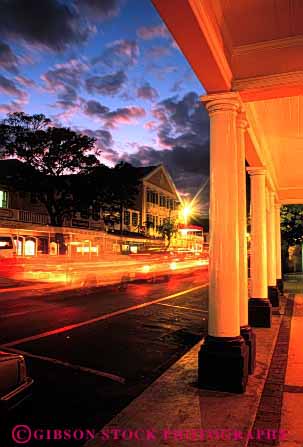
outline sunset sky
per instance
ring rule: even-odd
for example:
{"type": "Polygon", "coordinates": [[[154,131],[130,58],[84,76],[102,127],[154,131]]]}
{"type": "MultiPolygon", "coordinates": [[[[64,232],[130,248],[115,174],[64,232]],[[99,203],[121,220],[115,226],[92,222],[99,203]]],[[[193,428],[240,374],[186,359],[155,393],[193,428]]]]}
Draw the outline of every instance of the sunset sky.
{"type": "MultiPolygon", "coordinates": [[[[199,102],[199,96],[205,92],[149,0],[0,0],[0,118],[4,118],[8,112],[23,111],[29,114],[43,113],[52,120],[53,124],[67,126],[97,138],[102,151],[101,161],[111,166],[123,159],[135,165],[165,164],[181,192],[192,197],[208,177],[209,125],[208,115],[199,102]]],[[[206,205],[207,193],[200,199],[206,205]]]]}

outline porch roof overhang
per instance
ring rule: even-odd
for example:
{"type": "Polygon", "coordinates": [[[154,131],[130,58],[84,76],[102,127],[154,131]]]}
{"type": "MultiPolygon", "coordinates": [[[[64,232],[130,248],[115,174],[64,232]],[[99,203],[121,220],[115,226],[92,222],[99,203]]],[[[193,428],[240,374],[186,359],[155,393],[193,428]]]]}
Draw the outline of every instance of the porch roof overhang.
{"type": "Polygon", "coordinates": [[[208,95],[233,91],[238,92],[244,105],[249,126],[246,138],[246,159],[251,166],[262,166],[267,168],[269,188],[277,193],[277,199],[282,203],[303,203],[303,20],[303,2],[299,0],[247,0],[243,2],[228,0],[152,0],[155,6],[208,95]]]}

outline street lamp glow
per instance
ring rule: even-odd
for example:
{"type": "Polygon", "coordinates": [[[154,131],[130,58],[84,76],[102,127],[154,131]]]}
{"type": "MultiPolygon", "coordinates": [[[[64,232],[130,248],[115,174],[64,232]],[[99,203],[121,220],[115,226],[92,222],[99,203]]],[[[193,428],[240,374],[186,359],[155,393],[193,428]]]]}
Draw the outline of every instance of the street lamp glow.
{"type": "Polygon", "coordinates": [[[184,204],[184,205],[181,212],[182,212],[182,219],[185,224],[189,223],[188,222],[188,218],[192,215],[192,208],[191,204],[187,203],[188,204],[184,204]]]}

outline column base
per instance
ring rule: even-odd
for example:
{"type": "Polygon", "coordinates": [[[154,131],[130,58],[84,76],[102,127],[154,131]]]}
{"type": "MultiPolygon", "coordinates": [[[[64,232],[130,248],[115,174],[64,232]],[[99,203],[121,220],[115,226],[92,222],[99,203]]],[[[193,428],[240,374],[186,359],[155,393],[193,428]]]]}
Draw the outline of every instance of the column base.
{"type": "Polygon", "coordinates": [[[202,388],[214,390],[238,393],[245,392],[248,376],[248,365],[249,351],[243,336],[233,337],[215,337],[207,335],[204,340],[204,344],[200,348],[198,360],[198,386],[202,388]]]}
{"type": "Polygon", "coordinates": [[[249,352],[248,369],[248,374],[253,374],[255,369],[256,361],[256,335],[252,328],[248,325],[246,326],[242,326],[240,329],[240,334],[244,339],[248,348],[249,352]]]}
{"type": "Polygon", "coordinates": [[[272,307],[279,307],[280,305],[280,299],[279,301],[280,295],[277,286],[268,286],[268,298],[271,303],[272,307]]]}
{"type": "Polygon", "coordinates": [[[283,279],[277,279],[277,287],[281,294],[283,295],[284,292],[284,288],[283,279]]]}
{"type": "Polygon", "coordinates": [[[250,298],[248,301],[248,309],[249,325],[253,327],[258,327],[269,328],[271,327],[272,313],[272,306],[269,300],[264,298],[250,298]]]}

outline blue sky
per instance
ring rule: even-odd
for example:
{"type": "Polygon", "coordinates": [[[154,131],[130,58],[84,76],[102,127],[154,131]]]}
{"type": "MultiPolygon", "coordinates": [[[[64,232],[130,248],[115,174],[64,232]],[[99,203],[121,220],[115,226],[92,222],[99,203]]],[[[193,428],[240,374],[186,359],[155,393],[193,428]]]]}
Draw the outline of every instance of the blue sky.
{"type": "Polygon", "coordinates": [[[149,0],[42,0],[5,0],[0,3],[0,118],[4,118],[8,112],[23,111],[29,114],[44,113],[56,125],[66,126],[96,137],[98,146],[102,149],[101,162],[112,165],[123,159],[137,165],[165,163],[181,192],[192,197],[208,175],[209,122],[207,114],[199,102],[199,97],[204,91],[152,4],[149,0]]]}

